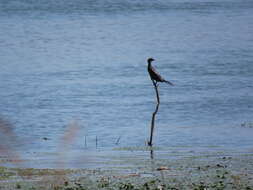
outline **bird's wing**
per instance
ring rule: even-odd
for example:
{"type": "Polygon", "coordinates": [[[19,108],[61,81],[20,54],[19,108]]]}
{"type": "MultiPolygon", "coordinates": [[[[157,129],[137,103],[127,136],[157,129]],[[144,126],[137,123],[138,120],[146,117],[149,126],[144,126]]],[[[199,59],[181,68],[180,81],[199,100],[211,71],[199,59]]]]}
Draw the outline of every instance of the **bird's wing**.
{"type": "Polygon", "coordinates": [[[151,67],[151,71],[153,75],[153,78],[158,81],[162,81],[161,82],[165,80],[156,70],[152,65],[151,67]]]}

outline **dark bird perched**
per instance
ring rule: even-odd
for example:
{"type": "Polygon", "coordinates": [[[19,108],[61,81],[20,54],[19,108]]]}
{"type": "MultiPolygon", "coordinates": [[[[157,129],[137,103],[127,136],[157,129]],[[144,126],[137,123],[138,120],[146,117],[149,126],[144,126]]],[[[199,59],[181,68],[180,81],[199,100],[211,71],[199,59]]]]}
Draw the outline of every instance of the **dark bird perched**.
{"type": "Polygon", "coordinates": [[[150,77],[152,81],[155,81],[155,83],[159,82],[163,82],[167,83],[171,85],[175,85],[169,81],[165,80],[155,69],[151,64],[152,60],[153,61],[155,60],[152,58],[150,58],[147,60],[148,64],[148,70],[150,77]]]}

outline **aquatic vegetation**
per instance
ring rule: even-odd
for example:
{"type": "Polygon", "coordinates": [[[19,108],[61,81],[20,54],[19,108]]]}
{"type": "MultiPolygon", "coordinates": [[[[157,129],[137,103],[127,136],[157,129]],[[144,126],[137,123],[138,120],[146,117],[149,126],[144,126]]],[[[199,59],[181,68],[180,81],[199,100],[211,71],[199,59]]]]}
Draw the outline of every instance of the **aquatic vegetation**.
{"type": "Polygon", "coordinates": [[[130,147],[117,147],[112,150],[123,151],[145,151],[158,150],[162,150],[162,149],[161,147],[157,147],[153,146],[152,147],[144,146],[135,146],[130,147]]]}
{"type": "MultiPolygon", "coordinates": [[[[219,190],[242,189],[249,190],[253,189],[252,173],[253,169],[252,155],[246,154],[247,155],[223,156],[217,153],[216,157],[212,156],[203,159],[203,155],[192,157],[187,157],[180,159],[165,159],[161,160],[155,159],[148,164],[134,161],[134,166],[128,168],[125,166],[121,168],[111,168],[107,170],[98,169],[60,170],[54,169],[12,168],[0,167],[0,185],[1,189],[9,189],[57,190],[92,190],[96,189],[111,190],[179,190],[183,189],[196,190],[205,190],[203,189],[219,190]]],[[[132,160],[128,160],[130,163],[132,160]]]]}
{"type": "Polygon", "coordinates": [[[5,180],[10,178],[10,177],[15,175],[15,173],[4,167],[0,167],[0,180],[5,180]]]}

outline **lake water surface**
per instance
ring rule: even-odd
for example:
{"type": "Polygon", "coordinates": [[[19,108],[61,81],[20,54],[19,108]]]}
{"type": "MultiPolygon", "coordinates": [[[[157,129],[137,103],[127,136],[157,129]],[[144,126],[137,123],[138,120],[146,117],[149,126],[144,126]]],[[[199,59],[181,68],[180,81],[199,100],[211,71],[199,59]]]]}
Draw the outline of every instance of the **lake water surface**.
{"type": "Polygon", "coordinates": [[[184,0],[176,1],[158,0],[101,0],[89,1],[75,0],[71,1],[63,0],[50,1],[46,0],[18,0],[12,1],[0,0],[0,116],[11,123],[15,139],[6,137],[6,133],[0,132],[5,142],[16,142],[15,147],[20,151],[28,153],[35,152],[56,152],[70,145],[72,150],[78,151],[93,150],[98,147],[102,150],[111,150],[116,147],[142,147],[149,136],[151,116],[155,108],[155,93],[146,68],[146,58],[155,57],[154,65],[163,76],[174,83],[174,87],[164,84],[159,85],[161,105],[156,120],[154,144],[159,147],[217,147],[243,149],[251,149],[253,144],[253,128],[240,126],[243,122],[252,127],[253,116],[253,0],[184,0]]]}

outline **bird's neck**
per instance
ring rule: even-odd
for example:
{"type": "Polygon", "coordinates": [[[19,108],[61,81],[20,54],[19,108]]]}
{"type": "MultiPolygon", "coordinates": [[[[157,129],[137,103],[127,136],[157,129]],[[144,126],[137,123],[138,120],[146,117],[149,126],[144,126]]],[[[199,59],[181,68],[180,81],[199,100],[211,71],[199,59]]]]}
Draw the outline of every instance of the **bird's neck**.
{"type": "Polygon", "coordinates": [[[148,67],[151,67],[151,61],[148,61],[148,67]]]}

